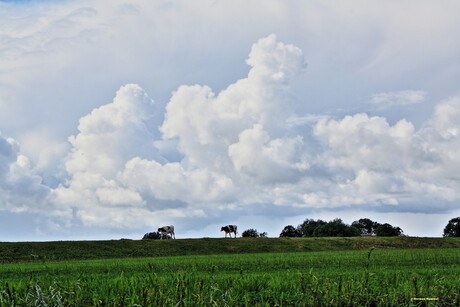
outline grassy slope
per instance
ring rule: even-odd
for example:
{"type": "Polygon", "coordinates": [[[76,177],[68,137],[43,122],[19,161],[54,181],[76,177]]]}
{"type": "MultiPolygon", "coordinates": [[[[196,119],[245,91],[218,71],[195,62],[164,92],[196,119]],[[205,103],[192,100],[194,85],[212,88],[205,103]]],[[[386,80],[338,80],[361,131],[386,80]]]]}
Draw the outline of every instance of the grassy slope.
{"type": "Polygon", "coordinates": [[[98,259],[111,258],[170,256],[244,253],[279,252],[330,251],[367,249],[372,247],[381,248],[396,248],[400,249],[411,248],[460,248],[460,238],[422,238],[400,237],[387,238],[383,237],[355,237],[353,238],[249,238],[227,239],[207,238],[199,239],[163,240],[122,240],[100,241],[71,241],[0,243],[0,262],[6,262],[44,260],[98,259]]]}

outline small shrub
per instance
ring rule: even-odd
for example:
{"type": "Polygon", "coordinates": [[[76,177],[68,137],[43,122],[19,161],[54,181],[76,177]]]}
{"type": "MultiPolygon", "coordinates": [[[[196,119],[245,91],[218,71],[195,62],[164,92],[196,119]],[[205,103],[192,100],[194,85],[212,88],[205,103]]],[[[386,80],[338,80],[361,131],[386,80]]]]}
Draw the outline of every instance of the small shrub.
{"type": "Polygon", "coordinates": [[[460,237],[460,217],[450,219],[444,230],[443,236],[446,237],[460,237]]]}
{"type": "Polygon", "coordinates": [[[259,238],[257,237],[265,238],[267,237],[267,233],[265,232],[260,233],[255,229],[248,229],[244,231],[243,230],[242,237],[254,237],[259,238]]]}
{"type": "Polygon", "coordinates": [[[401,228],[397,227],[395,227],[387,223],[383,224],[382,224],[376,228],[375,232],[377,236],[387,236],[385,237],[394,236],[402,236],[403,232],[401,228]]]}
{"type": "Polygon", "coordinates": [[[294,226],[290,225],[289,225],[285,227],[280,234],[280,237],[302,237],[302,233],[299,228],[295,228],[294,226]]]}

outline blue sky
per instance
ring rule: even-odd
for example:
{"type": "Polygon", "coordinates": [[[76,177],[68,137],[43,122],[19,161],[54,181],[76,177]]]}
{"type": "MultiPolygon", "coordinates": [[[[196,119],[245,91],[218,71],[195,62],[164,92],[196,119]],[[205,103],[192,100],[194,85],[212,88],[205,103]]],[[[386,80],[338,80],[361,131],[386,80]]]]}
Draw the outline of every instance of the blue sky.
{"type": "Polygon", "coordinates": [[[109,1],[0,1],[0,228],[3,240],[35,240],[136,238],[163,225],[174,224],[179,237],[218,236],[222,224],[238,224],[240,229],[255,228],[276,237],[285,225],[301,223],[305,218],[340,218],[349,223],[363,217],[400,226],[409,235],[440,236],[449,219],[460,215],[459,198],[460,101],[459,90],[460,69],[459,4],[453,0],[435,4],[431,1],[244,1],[109,1]]]}

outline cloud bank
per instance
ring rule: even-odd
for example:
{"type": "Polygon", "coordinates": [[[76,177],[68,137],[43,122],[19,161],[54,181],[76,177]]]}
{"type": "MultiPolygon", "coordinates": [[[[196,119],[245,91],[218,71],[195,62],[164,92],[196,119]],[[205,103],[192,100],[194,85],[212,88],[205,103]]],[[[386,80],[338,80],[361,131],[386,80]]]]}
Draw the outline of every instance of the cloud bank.
{"type": "MultiPolygon", "coordinates": [[[[40,217],[38,224],[48,222],[57,232],[90,229],[144,232],[157,225],[174,223],[200,237],[206,225],[242,222],[280,226],[291,218],[342,211],[352,222],[355,212],[407,216],[454,213],[458,208],[458,95],[458,58],[460,41],[454,30],[459,27],[458,3],[451,1],[437,6],[428,1],[391,3],[382,0],[368,5],[366,1],[289,3],[277,0],[260,7],[259,3],[199,1],[192,4],[187,1],[111,1],[110,4],[90,0],[83,3],[0,3],[0,130],[0,209],[2,213],[27,214],[40,217]],[[273,33],[297,46],[281,42],[273,33]],[[411,22],[407,22],[407,12],[411,12],[411,22]]],[[[271,229],[258,229],[276,235],[271,229]]]]}
{"type": "Polygon", "coordinates": [[[106,224],[124,228],[147,224],[164,219],[207,217],[209,211],[214,212],[219,205],[228,204],[238,207],[261,201],[271,201],[259,195],[269,186],[297,181],[308,167],[307,156],[302,152],[303,142],[301,136],[289,136],[285,122],[290,115],[289,81],[305,68],[302,52],[296,47],[278,42],[273,34],[254,43],[247,62],[252,67],[247,77],[238,81],[216,95],[208,86],[181,86],[174,93],[166,107],[165,120],[159,129],[163,138],[157,141],[147,124],[154,115],[154,105],[145,92],[137,85],[131,84],[121,87],[113,102],[94,110],[88,115],[80,119],[79,134],[69,139],[73,147],[66,161],[66,169],[69,175],[69,181],[54,191],[58,202],[77,209],[77,216],[88,226],[106,224]],[[175,149],[182,158],[179,162],[169,162],[167,157],[162,157],[157,148],[163,143],[171,140],[177,145],[175,149]],[[108,210],[109,215],[101,213],[108,210]]]}
{"type": "Polygon", "coordinates": [[[460,148],[460,98],[454,97],[440,102],[435,108],[432,117],[419,129],[403,118],[391,126],[386,118],[359,113],[339,118],[311,115],[308,120],[295,121],[302,117],[293,111],[293,94],[290,87],[291,81],[307,69],[303,54],[299,48],[278,41],[275,35],[270,35],[254,43],[246,62],[251,66],[248,75],[215,94],[209,86],[194,85],[178,87],[167,104],[163,123],[158,127],[152,125],[152,119],[161,112],[146,92],[137,84],[127,84],[118,90],[112,102],[101,106],[79,120],[78,133],[68,138],[72,148],[64,160],[67,179],[56,188],[44,186],[40,177],[34,174],[26,157],[19,154],[19,145],[12,139],[0,138],[2,210],[28,210],[60,216],[67,226],[77,222],[89,227],[136,229],[169,221],[186,225],[198,218],[203,221],[237,219],[239,214],[257,211],[257,207],[284,208],[286,216],[300,208],[336,208],[369,206],[377,211],[382,207],[401,212],[429,212],[433,210],[452,210],[459,199],[460,159],[457,154],[460,148]],[[164,153],[165,147],[176,156],[178,161],[171,160],[164,153]]]}
{"type": "Polygon", "coordinates": [[[18,213],[25,212],[32,212],[38,214],[42,214],[46,209],[52,208],[51,216],[57,216],[62,215],[62,210],[58,207],[53,207],[49,201],[51,189],[42,183],[42,179],[39,175],[35,174],[31,167],[29,159],[20,153],[19,145],[13,138],[5,138],[0,133],[0,210],[9,211],[18,213]]]}

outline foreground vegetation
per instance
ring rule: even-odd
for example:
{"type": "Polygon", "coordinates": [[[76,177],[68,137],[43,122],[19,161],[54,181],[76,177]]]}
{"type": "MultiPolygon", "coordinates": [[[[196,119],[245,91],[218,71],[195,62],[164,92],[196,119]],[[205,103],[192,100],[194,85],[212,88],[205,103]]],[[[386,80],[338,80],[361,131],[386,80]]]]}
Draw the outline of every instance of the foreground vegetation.
{"type": "Polygon", "coordinates": [[[357,250],[368,249],[374,247],[381,249],[402,248],[460,248],[460,238],[443,238],[381,237],[355,237],[351,238],[246,238],[230,239],[216,238],[169,240],[123,240],[101,241],[77,241],[0,243],[0,263],[23,261],[74,260],[137,257],[150,257],[223,254],[261,253],[328,251],[357,250]]]}
{"type": "Polygon", "coordinates": [[[460,305],[460,250],[455,248],[445,249],[415,249],[399,250],[385,249],[327,252],[271,253],[232,255],[195,256],[64,261],[45,261],[6,263],[0,265],[0,306],[9,306],[201,306],[304,306],[407,305],[460,305]],[[435,300],[413,300],[414,298],[435,300]]]}

